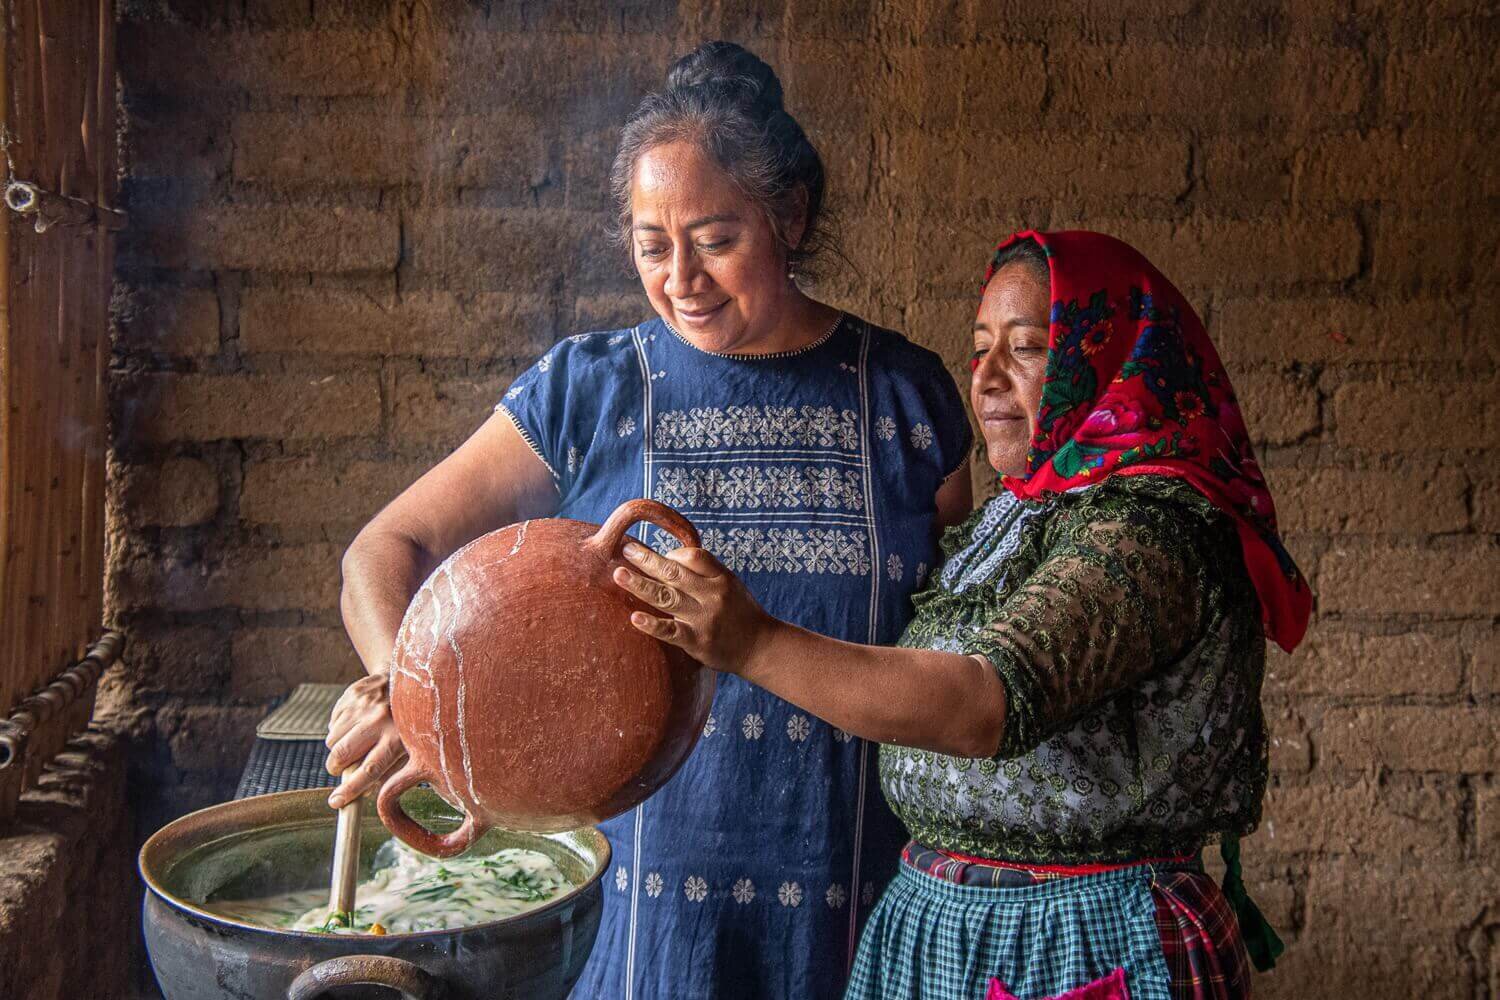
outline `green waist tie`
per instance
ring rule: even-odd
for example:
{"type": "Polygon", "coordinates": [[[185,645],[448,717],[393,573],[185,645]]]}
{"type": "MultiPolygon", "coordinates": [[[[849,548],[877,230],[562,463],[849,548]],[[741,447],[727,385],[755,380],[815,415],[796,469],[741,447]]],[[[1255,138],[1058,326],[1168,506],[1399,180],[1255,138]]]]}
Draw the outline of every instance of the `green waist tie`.
{"type": "Polygon", "coordinates": [[[1256,969],[1263,972],[1272,968],[1285,949],[1285,945],[1254,902],[1250,898],[1243,881],[1238,837],[1226,837],[1222,840],[1220,848],[1225,867],[1222,890],[1236,914],[1247,951],[1256,969]]]}

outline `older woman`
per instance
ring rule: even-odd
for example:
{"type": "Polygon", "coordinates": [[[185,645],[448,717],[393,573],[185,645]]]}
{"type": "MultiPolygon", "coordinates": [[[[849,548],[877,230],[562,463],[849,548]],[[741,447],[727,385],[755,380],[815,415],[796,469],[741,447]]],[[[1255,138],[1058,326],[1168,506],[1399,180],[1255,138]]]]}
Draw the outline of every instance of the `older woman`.
{"type": "Polygon", "coordinates": [[[917,602],[916,616],[896,650],[837,642],[773,619],[709,553],[681,549],[665,559],[634,546],[615,579],[664,612],[636,615],[636,625],[853,733],[880,740],[883,791],[912,833],[899,874],[864,932],[850,998],[1166,998],[1247,996],[1246,943],[1260,965],[1272,961],[1280,945],[1243,893],[1236,841],[1258,823],[1267,770],[1265,729],[1259,699],[1266,635],[1291,649],[1305,630],[1311,594],[1275,535],[1274,512],[1225,372],[1195,313],[1172,285],[1132,248],[1099,233],[1027,233],[1001,246],[993,262],[975,326],[971,402],[1005,490],[943,539],[946,561],[917,602]],[[1221,840],[1228,868],[1223,893],[1203,871],[1198,851],[1221,840]]]}
{"type": "MultiPolygon", "coordinates": [[[[967,456],[971,438],[956,388],[935,354],[806,296],[792,275],[818,249],[825,178],[820,157],[782,103],[781,88],[771,68],[738,46],[712,42],[683,58],[625,125],[613,172],[621,233],[656,315],[635,327],[566,338],[514,382],[493,416],[474,436],[378,515],[359,535],[345,556],[344,620],[370,676],[353,686],[336,711],[329,740],[331,772],[363,760],[359,775],[329,800],[336,806],[380,779],[402,754],[386,705],[386,660],[409,599],[432,567],[472,537],[522,518],[553,515],[600,522],[624,500],[649,495],[692,517],[708,547],[738,573],[765,608],[811,630],[862,642],[894,642],[910,616],[910,596],[937,560],[937,529],[968,514],[967,456]]],[[[858,925],[893,869],[901,828],[876,789],[873,747],[734,677],[721,683],[699,748],[673,780],[643,806],[605,826],[616,860],[596,949],[574,996],[594,998],[819,998],[843,990],[858,925]]]]}

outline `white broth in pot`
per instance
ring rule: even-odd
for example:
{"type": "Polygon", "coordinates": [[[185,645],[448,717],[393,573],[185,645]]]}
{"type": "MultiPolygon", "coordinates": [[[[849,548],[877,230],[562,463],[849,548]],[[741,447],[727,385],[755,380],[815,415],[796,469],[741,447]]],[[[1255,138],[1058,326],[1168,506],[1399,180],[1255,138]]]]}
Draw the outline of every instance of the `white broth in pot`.
{"type": "Polygon", "coordinates": [[[205,909],[233,920],[286,930],[343,934],[382,934],[457,929],[511,917],[543,905],[573,888],[556,863],[542,852],[511,847],[488,854],[440,860],[423,855],[393,839],[377,851],[374,873],[357,887],[351,927],[328,906],[328,889],[311,889],[252,899],[213,901],[203,904],[205,909]]]}

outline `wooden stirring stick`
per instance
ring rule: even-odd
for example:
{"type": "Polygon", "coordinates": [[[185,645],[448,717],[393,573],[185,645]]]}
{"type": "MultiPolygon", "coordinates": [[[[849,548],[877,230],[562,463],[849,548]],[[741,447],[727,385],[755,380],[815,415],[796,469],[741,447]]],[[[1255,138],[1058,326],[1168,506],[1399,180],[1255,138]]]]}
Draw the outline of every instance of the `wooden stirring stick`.
{"type": "MultiPolygon", "coordinates": [[[[339,809],[336,829],[330,895],[330,906],[336,915],[346,915],[347,926],[352,926],[360,849],[360,834],[364,799],[361,795],[339,809]]],[[[341,777],[341,783],[347,783],[358,769],[356,765],[345,770],[341,777]]]]}

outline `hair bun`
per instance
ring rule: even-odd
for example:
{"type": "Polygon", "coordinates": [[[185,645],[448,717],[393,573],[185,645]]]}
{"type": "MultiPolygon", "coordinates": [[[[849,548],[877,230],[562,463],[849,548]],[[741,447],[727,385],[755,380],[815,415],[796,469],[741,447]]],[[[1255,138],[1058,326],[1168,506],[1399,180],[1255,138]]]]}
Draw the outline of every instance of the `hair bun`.
{"type": "Polygon", "coordinates": [[[666,74],[668,90],[679,90],[697,86],[712,85],[733,93],[738,103],[767,116],[784,109],[782,86],[775,73],[768,64],[740,45],[730,42],[719,40],[705,43],[677,60],[666,74]]]}

